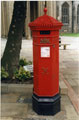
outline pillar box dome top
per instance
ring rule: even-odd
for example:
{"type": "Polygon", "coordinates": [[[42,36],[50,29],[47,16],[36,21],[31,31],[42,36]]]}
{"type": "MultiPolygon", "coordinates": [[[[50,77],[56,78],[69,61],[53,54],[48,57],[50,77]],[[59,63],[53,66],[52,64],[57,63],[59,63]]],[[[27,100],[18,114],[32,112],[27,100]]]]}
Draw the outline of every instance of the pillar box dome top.
{"type": "Polygon", "coordinates": [[[32,22],[29,23],[29,26],[31,30],[57,30],[61,29],[62,25],[63,26],[62,22],[60,22],[54,18],[50,16],[49,16],[45,13],[47,13],[47,8],[44,8],[44,15],[39,17],[32,22]]]}

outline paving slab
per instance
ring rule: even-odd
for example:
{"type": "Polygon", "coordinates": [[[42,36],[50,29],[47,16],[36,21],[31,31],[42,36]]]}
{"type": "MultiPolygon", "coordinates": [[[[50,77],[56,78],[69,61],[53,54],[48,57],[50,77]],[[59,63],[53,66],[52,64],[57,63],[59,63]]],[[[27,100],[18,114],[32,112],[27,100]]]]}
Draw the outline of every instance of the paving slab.
{"type": "Polygon", "coordinates": [[[49,116],[37,115],[32,109],[32,105],[30,104],[28,108],[29,108],[28,111],[27,119],[28,118],[30,119],[28,120],[33,120],[31,119],[38,120],[53,120],[51,119],[55,120],[59,119],[57,120],[62,120],[66,118],[65,114],[66,116],[65,109],[64,108],[60,108],[62,109],[60,112],[53,116],[49,116]]]}
{"type": "Polygon", "coordinates": [[[14,94],[8,93],[10,94],[2,94],[1,113],[1,120],[78,120],[79,117],[76,112],[71,102],[68,97],[69,96],[63,95],[61,95],[61,111],[55,115],[53,116],[49,116],[37,115],[32,109],[32,95],[26,94],[25,95],[19,94],[14,94]],[[4,100],[5,99],[7,100],[4,100]],[[22,101],[19,101],[20,100],[22,101]]]}
{"type": "Polygon", "coordinates": [[[62,94],[66,94],[67,95],[68,94],[68,90],[66,85],[62,80],[59,82],[60,90],[61,95],[62,94]]]}
{"type": "Polygon", "coordinates": [[[2,103],[1,106],[1,117],[17,117],[18,119],[21,118],[26,118],[27,116],[28,104],[24,104],[14,103],[2,103]]]}
{"type": "Polygon", "coordinates": [[[2,94],[1,99],[2,103],[16,103],[17,100],[20,95],[19,92],[17,95],[13,93],[8,93],[10,94],[6,93],[8,94],[2,94]]]}
{"type": "Polygon", "coordinates": [[[1,120],[13,120],[13,118],[9,117],[2,117],[1,120]]]}

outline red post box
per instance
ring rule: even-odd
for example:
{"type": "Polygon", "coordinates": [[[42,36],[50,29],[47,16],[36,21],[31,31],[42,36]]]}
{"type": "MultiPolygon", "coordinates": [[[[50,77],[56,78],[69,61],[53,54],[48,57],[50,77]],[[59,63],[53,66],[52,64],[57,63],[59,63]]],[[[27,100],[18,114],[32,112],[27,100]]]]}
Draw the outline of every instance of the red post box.
{"type": "Polygon", "coordinates": [[[42,115],[53,115],[60,111],[60,103],[59,86],[59,30],[63,24],[52,17],[47,15],[46,12],[47,12],[47,8],[45,8],[44,11],[44,15],[39,17],[35,20],[33,22],[29,23],[29,26],[32,31],[33,41],[33,61],[34,69],[33,67],[34,73],[34,87],[32,99],[33,110],[39,114],[42,115]]]}

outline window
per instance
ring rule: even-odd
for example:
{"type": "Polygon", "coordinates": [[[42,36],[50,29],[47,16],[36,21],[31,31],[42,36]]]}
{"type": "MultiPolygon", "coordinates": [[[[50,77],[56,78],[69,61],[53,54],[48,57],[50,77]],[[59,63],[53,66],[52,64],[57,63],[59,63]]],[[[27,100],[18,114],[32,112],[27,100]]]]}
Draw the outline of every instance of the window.
{"type": "Polygon", "coordinates": [[[79,24],[79,6],[78,4],[77,11],[77,24],[79,24]]]}
{"type": "Polygon", "coordinates": [[[62,6],[62,20],[63,24],[69,24],[69,6],[67,2],[65,2],[62,6]]]}

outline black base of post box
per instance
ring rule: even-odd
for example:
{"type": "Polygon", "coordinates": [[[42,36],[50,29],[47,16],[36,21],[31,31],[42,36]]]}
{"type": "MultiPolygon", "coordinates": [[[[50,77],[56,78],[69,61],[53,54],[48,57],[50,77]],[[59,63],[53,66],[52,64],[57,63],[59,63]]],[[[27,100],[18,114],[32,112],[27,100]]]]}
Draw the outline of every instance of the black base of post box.
{"type": "Polygon", "coordinates": [[[37,114],[42,115],[54,115],[60,111],[60,95],[58,94],[52,97],[41,97],[34,94],[33,93],[32,99],[32,103],[33,109],[37,114]]]}

